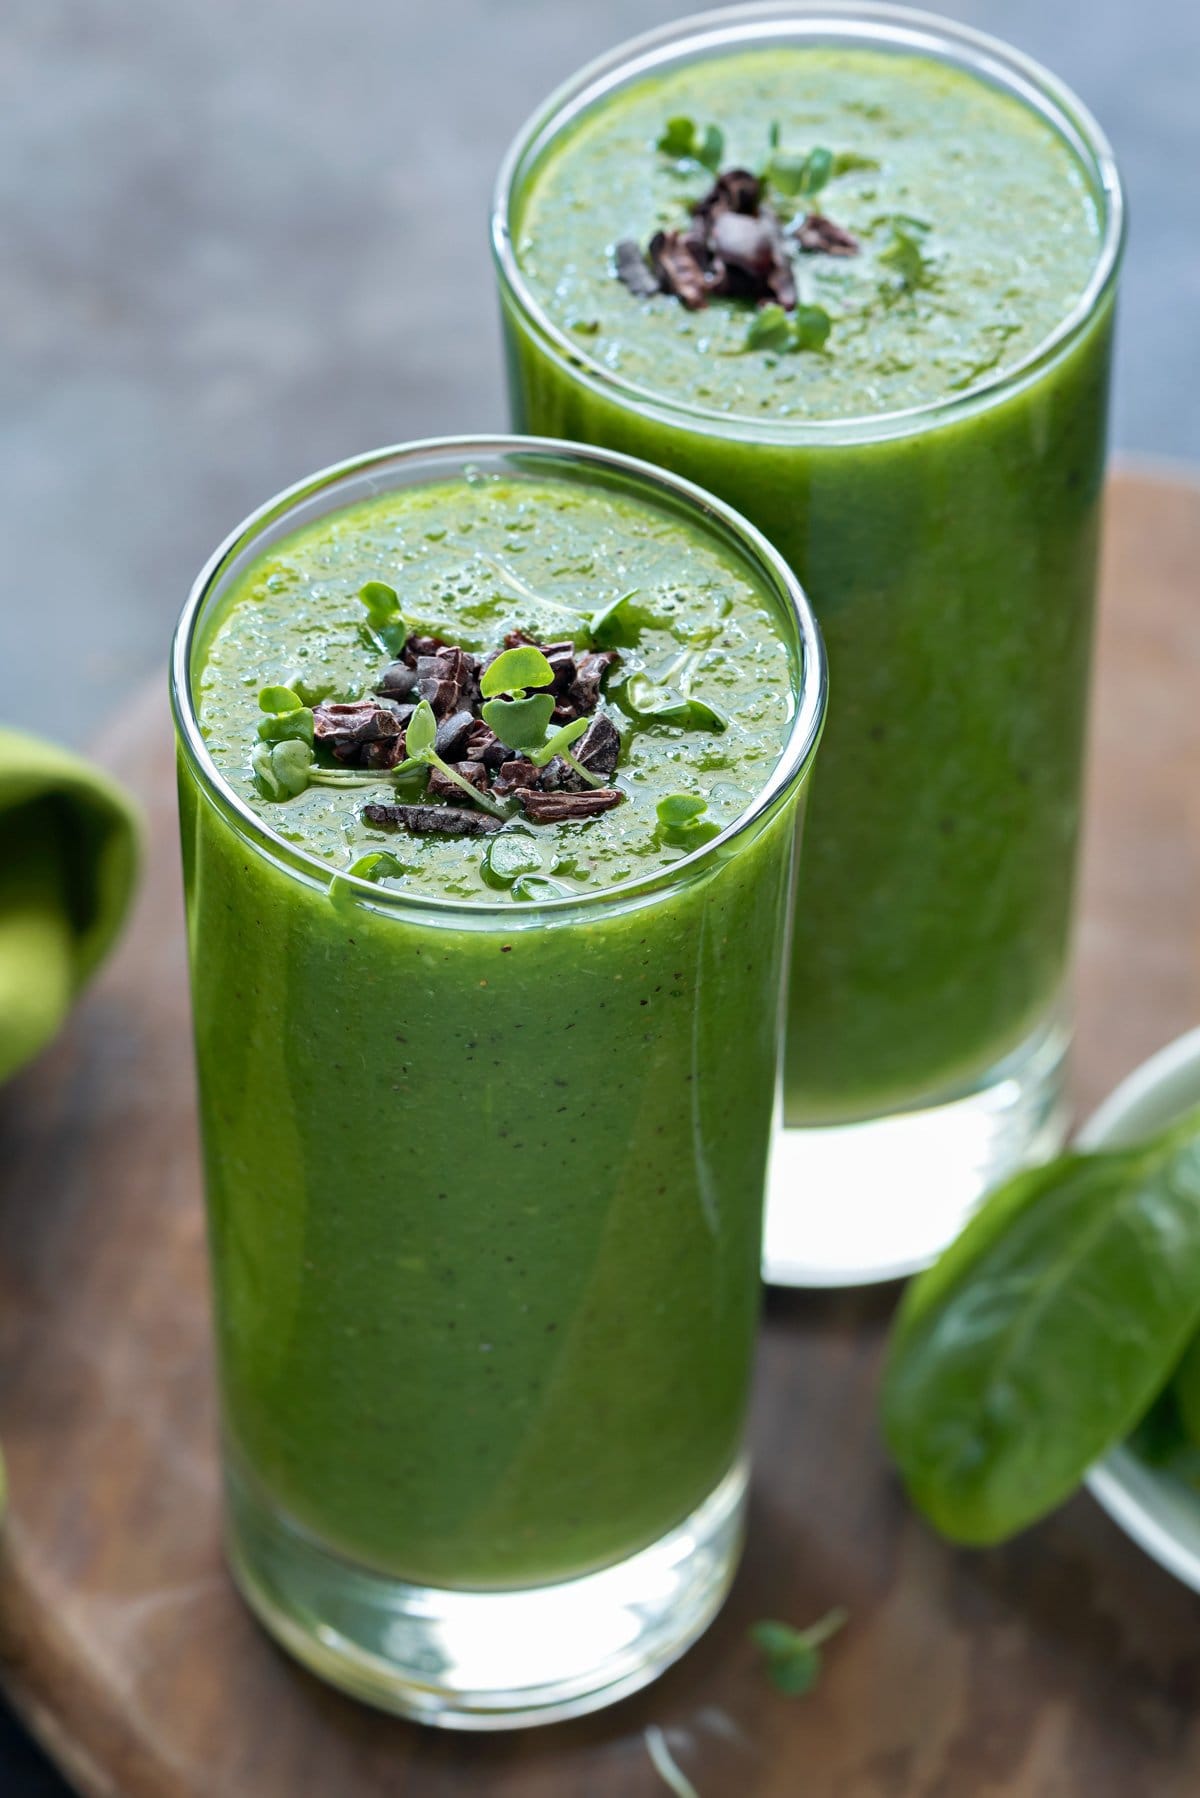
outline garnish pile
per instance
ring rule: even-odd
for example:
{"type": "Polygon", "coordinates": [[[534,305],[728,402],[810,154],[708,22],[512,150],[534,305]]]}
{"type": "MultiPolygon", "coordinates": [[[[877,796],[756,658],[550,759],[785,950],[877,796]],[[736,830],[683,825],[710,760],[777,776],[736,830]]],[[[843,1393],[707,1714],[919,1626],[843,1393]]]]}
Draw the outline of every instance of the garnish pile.
{"type": "MultiPolygon", "coordinates": [[[[625,794],[610,784],[621,751],[621,736],[611,718],[597,710],[604,675],[621,659],[614,648],[577,649],[571,639],[540,645],[520,631],[509,633],[502,648],[482,657],[437,637],[409,634],[376,683],[372,696],[348,702],[321,701],[311,708],[290,688],[267,687],[259,697],[264,716],[252,760],[256,781],[264,798],[289,798],[309,784],[358,784],[340,770],[355,770],[376,783],[382,775],[424,791],[400,802],[366,804],[362,819],[378,828],[423,834],[478,835],[498,830],[518,810],[531,825],[587,819],[621,804],[625,794]],[[333,767],[318,763],[316,751],[327,753],[333,767]]],[[[376,635],[385,645],[399,617],[395,592],[375,581],[362,592],[376,635]]]]}

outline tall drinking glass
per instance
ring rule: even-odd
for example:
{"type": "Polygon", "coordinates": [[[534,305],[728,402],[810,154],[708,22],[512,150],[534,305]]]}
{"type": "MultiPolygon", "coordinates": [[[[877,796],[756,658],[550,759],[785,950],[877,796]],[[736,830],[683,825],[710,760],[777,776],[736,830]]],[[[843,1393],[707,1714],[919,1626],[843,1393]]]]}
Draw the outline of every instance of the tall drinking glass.
{"type": "Polygon", "coordinates": [[[515,426],[623,449],[704,484],[753,519],[796,569],[817,610],[829,653],[833,699],[800,867],[785,1058],[784,1107],[768,1204],[766,1270],[773,1281],[821,1285],[894,1277],[926,1262],[952,1237],[984,1190],[1016,1166],[1054,1151],[1065,1131],[1066,986],[1122,200],[1111,153],[1094,120],[1058,81],[1013,50],[948,20],[880,5],[744,6],[688,19],[625,45],[573,78],[522,129],[500,173],[492,225],[515,426]],[[682,225],[721,157],[734,162],[812,147],[829,81],[850,91],[819,174],[794,155],[777,180],[827,182],[798,212],[853,208],[858,264],[817,223],[795,265],[803,300],[870,263],[884,296],[873,312],[837,312],[826,348],[777,356],[778,390],[751,378],[764,349],[742,343],[750,306],[726,299],[692,314],[666,294],[634,298],[616,280],[615,243],[682,225]],[[1095,232],[1078,280],[1053,297],[1054,271],[987,248],[986,194],[1007,181],[1014,216],[1030,221],[1060,203],[1065,229],[1043,232],[1051,263],[1086,213],[1095,232]],[[938,203],[914,180],[899,211],[877,218],[899,127],[888,105],[899,81],[920,90],[909,111],[938,203]],[[936,260],[940,228],[975,207],[971,268],[936,260]],[[1034,136],[1062,169],[1059,201],[1020,182],[1034,136]],[[862,372],[858,405],[826,403],[839,357],[852,339],[862,372]],[[942,357],[946,390],[921,388],[904,356],[942,357]],[[985,303],[993,321],[968,356],[958,340],[963,319],[985,303]],[[1005,347],[1037,304],[1040,334],[1010,363],[1005,347]],[[905,308],[925,319],[916,351],[893,333],[905,308]],[[999,125],[956,122],[1009,106],[999,125]]]}
{"type": "Polygon", "coordinates": [[[198,578],[175,637],[172,677],[232,1566],[246,1599],[284,1646],[326,1679],[384,1707],[457,1728],[503,1728],[585,1711],[644,1684],[700,1634],[722,1601],[739,1554],[746,1475],[744,1425],[758,1307],[762,1204],[782,1018],[779,1005],[798,811],[824,717],[824,666],[819,636],[795,576],[752,526],[683,481],[619,456],[534,440],[487,438],[421,444],[375,453],[318,475],[270,502],[236,530],[198,578]],[[251,804],[221,768],[201,720],[213,644],[242,580],[274,556],[263,592],[290,581],[300,611],[334,593],[330,564],[305,547],[320,520],[345,537],[354,503],[427,486],[447,494],[445,524],[493,476],[535,495],[613,497],[653,536],[682,531],[759,594],[776,632],[782,746],[732,821],[678,859],[594,890],[515,903],[507,894],[437,898],[335,874],[279,812],[251,804]]]}

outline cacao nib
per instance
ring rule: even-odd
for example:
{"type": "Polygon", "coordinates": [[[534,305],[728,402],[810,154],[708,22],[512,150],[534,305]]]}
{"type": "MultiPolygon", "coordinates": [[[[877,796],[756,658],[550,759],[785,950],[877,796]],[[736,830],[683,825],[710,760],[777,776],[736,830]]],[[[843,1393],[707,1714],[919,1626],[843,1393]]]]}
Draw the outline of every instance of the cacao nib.
{"type": "Polygon", "coordinates": [[[415,669],[418,658],[422,656],[432,656],[445,646],[443,639],[434,636],[411,634],[407,640],[401,657],[407,665],[415,669]]]}
{"type": "Polygon", "coordinates": [[[573,757],[593,775],[609,778],[615,771],[621,748],[620,734],[608,716],[602,713],[595,716],[586,732],[572,748],[573,757]]]}
{"type": "Polygon", "coordinates": [[[804,218],[796,228],[796,236],[801,250],[810,253],[823,253],[836,256],[852,256],[859,252],[859,242],[851,233],[820,213],[811,213],[804,218]]]}
{"type": "Polygon", "coordinates": [[[475,679],[475,660],[459,647],[444,647],[432,655],[419,655],[416,662],[417,693],[427,701],[439,719],[447,717],[458,708],[461,700],[470,698],[475,679]]]}
{"type": "Polygon", "coordinates": [[[648,297],[660,291],[659,280],[648,264],[638,243],[633,240],[623,240],[615,246],[615,264],[617,276],[630,292],[637,297],[648,297]]]}
{"type": "Polygon", "coordinates": [[[376,686],[376,692],[384,698],[407,701],[414,694],[416,686],[416,677],[415,668],[402,660],[392,663],[382,674],[376,686]]]}
{"type": "Polygon", "coordinates": [[[516,795],[526,815],[534,824],[553,823],[589,818],[611,809],[623,802],[625,796],[619,789],[601,788],[578,793],[561,791],[548,793],[532,789],[523,789],[516,795]]]}
{"type": "Polygon", "coordinates": [[[719,174],[713,186],[692,209],[694,217],[707,221],[722,211],[742,215],[756,215],[759,209],[762,189],[760,180],[750,171],[743,168],[733,168],[719,174]]]}
{"type": "Polygon", "coordinates": [[[461,709],[442,721],[438,726],[435,741],[435,751],[444,761],[457,761],[468,753],[468,741],[477,722],[470,709],[461,709]]]}
{"type": "Polygon", "coordinates": [[[598,702],[603,679],[608,670],[621,660],[618,651],[606,649],[583,652],[578,659],[576,676],[567,696],[568,703],[574,708],[567,717],[573,717],[593,712],[598,702]]]}
{"type": "MultiPolygon", "coordinates": [[[[426,792],[428,798],[439,798],[461,803],[464,796],[460,787],[435,766],[430,771],[426,792]]],[[[488,790],[488,772],[480,762],[460,762],[456,765],[455,772],[479,791],[488,790]]]]}
{"type": "Polygon", "coordinates": [[[467,758],[480,761],[489,768],[498,768],[509,757],[509,751],[487,724],[481,719],[474,721],[467,740],[466,753],[467,758]]]}
{"type": "Polygon", "coordinates": [[[520,789],[532,788],[538,784],[541,771],[525,757],[508,759],[501,765],[493,780],[493,790],[498,797],[505,797],[520,789]]]}
{"type": "Polygon", "coordinates": [[[402,721],[390,707],[367,700],[348,703],[322,702],[313,708],[314,744],[329,750],[338,761],[346,765],[388,768],[397,765],[404,755],[402,721]]]}
{"type": "Polygon", "coordinates": [[[503,820],[483,811],[440,804],[368,804],[363,807],[362,816],[365,821],[382,829],[405,829],[418,834],[472,835],[488,834],[502,828],[503,820]]]}
{"type": "Polygon", "coordinates": [[[673,230],[656,232],[649,245],[650,263],[664,289],[676,295],[688,310],[700,310],[707,306],[706,257],[703,237],[696,233],[673,230]]]}

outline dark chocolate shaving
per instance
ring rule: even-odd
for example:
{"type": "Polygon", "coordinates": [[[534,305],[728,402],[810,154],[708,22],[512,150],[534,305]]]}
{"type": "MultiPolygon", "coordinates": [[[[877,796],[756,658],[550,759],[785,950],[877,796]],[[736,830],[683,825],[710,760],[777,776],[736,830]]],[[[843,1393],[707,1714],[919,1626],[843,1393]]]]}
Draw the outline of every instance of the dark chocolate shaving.
{"type": "Polygon", "coordinates": [[[555,823],[589,818],[609,810],[622,803],[625,796],[619,789],[601,788],[576,793],[563,791],[547,793],[531,789],[522,789],[518,794],[518,800],[530,821],[536,824],[555,823]]]}
{"type": "Polygon", "coordinates": [[[469,753],[468,745],[477,722],[471,710],[463,708],[455,712],[438,724],[434,746],[436,754],[448,762],[458,761],[469,753]]]}
{"type": "Polygon", "coordinates": [[[753,216],[727,210],[718,212],[713,218],[709,241],[715,270],[719,264],[720,272],[711,289],[714,293],[743,294],[756,299],[771,298],[789,311],[796,305],[796,291],[793,273],[777,218],[768,208],[753,216]]]}
{"type": "Polygon", "coordinates": [[[490,768],[499,768],[509,756],[509,751],[487,724],[481,718],[474,721],[467,740],[465,754],[468,759],[477,760],[490,768]]]}
{"type": "Polygon", "coordinates": [[[412,634],[407,640],[401,657],[407,665],[415,669],[418,658],[422,656],[433,656],[445,646],[443,639],[433,636],[412,634]]]}
{"type": "Polygon", "coordinates": [[[693,216],[708,222],[719,212],[723,211],[741,215],[756,215],[759,211],[762,193],[761,181],[752,172],[743,168],[733,168],[719,174],[712,188],[693,208],[693,216]]]}
{"type": "Polygon", "coordinates": [[[491,833],[501,828],[504,821],[487,812],[440,804],[386,804],[374,803],[363,806],[362,817],[368,823],[387,830],[403,828],[417,834],[478,835],[491,833]]]}
{"type": "Polygon", "coordinates": [[[615,264],[617,276],[630,292],[637,297],[648,297],[660,291],[660,281],[648,265],[640,247],[634,240],[623,240],[615,246],[615,264]]]}
{"type": "Polygon", "coordinates": [[[542,771],[525,757],[513,757],[502,764],[494,777],[493,790],[498,797],[506,797],[521,789],[533,787],[539,784],[542,771]]]}
{"type": "Polygon", "coordinates": [[[837,256],[853,256],[859,252],[859,242],[852,234],[824,215],[817,213],[811,213],[805,217],[795,229],[795,234],[801,250],[810,253],[821,253],[837,256]]]}
{"type": "MultiPolygon", "coordinates": [[[[777,216],[763,201],[763,183],[749,170],[734,167],[719,174],[710,190],[692,208],[692,220],[686,228],[656,231],[647,250],[650,273],[662,290],[674,294],[688,310],[705,309],[711,297],[738,297],[775,302],[790,311],[797,305],[797,292],[787,244],[777,216]]],[[[617,274],[631,291],[641,294],[646,260],[637,244],[628,240],[617,247],[617,274]]],[[[832,253],[854,253],[843,245],[832,253]]],[[[853,242],[844,232],[838,237],[853,242]]]]}
{"type": "Polygon", "coordinates": [[[368,700],[348,703],[322,702],[313,708],[314,744],[331,752],[336,760],[345,765],[385,769],[396,766],[404,757],[403,722],[396,712],[387,706],[368,700]]]}
{"type": "Polygon", "coordinates": [[[594,713],[599,700],[603,678],[609,669],[621,660],[618,651],[606,649],[593,651],[584,651],[578,658],[575,678],[563,703],[556,707],[554,717],[557,722],[568,722],[579,716],[594,713]]]}
{"type": "Polygon", "coordinates": [[[650,263],[663,290],[673,293],[688,310],[700,310],[707,306],[708,289],[706,280],[707,258],[703,236],[691,231],[657,231],[649,244],[650,263]]]}
{"type": "Polygon", "coordinates": [[[582,737],[572,748],[574,759],[590,773],[608,779],[615,771],[621,748],[621,736],[609,717],[600,713],[595,717],[582,737]]]}
{"type": "MultiPolygon", "coordinates": [[[[430,771],[426,791],[426,797],[448,800],[460,804],[464,796],[460,786],[435,766],[430,771]]],[[[461,762],[455,767],[455,772],[479,791],[488,791],[488,772],[480,762],[461,762]]]]}
{"type": "Polygon", "coordinates": [[[393,662],[383,673],[376,686],[376,692],[385,698],[408,701],[414,694],[416,686],[415,666],[409,666],[404,660],[393,662]]]}
{"type": "Polygon", "coordinates": [[[432,655],[419,655],[416,662],[417,693],[429,703],[437,718],[443,719],[458,709],[461,701],[471,702],[476,682],[476,659],[457,647],[444,647],[432,655]]]}

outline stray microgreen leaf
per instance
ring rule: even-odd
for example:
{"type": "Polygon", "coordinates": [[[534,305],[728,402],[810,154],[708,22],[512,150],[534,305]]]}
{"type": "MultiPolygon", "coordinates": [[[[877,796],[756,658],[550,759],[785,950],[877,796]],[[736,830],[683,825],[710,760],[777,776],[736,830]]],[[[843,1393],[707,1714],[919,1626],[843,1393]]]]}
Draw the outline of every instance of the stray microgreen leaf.
{"type": "Polygon", "coordinates": [[[788,353],[822,349],[833,325],[830,316],[822,306],[799,303],[790,315],[779,304],[769,304],[756,313],[749,324],[743,344],[743,351],[765,350],[788,353]]]}
{"type": "Polygon", "coordinates": [[[787,1624],[771,1620],[760,1621],[751,1628],[750,1635],[762,1653],[768,1675],[777,1690],[789,1696],[799,1696],[812,1691],[820,1676],[822,1664],[821,1646],[843,1627],[847,1620],[847,1612],[838,1606],[807,1629],[799,1630],[787,1624]]]}
{"type": "Polygon", "coordinates": [[[373,851],[359,857],[348,869],[334,873],[327,890],[329,899],[336,905],[350,904],[360,898],[350,882],[355,879],[376,883],[382,879],[400,877],[408,872],[403,863],[394,855],[386,851],[373,851]]]}
{"type": "Polygon", "coordinates": [[[500,653],[485,670],[480,679],[480,692],[485,699],[509,693],[516,699],[523,698],[528,690],[547,687],[552,684],[554,677],[553,669],[541,650],[532,645],[521,645],[500,653]]]}
{"type": "Polygon", "coordinates": [[[554,694],[535,694],[531,696],[508,700],[499,698],[489,700],[482,706],[481,715],[484,721],[508,748],[527,751],[542,745],[555,707],[554,694]]]}
{"type": "Polygon", "coordinates": [[[258,742],[251,754],[251,764],[256,786],[265,798],[276,801],[294,797],[303,792],[308,784],[312,760],[312,751],[310,745],[297,737],[276,743],[258,742]]]}
{"type": "Polygon", "coordinates": [[[259,707],[265,713],[274,715],[283,714],[302,708],[304,702],[291,687],[278,685],[264,687],[259,693],[259,707]]]}
{"type": "Polygon", "coordinates": [[[804,154],[779,150],[777,130],[767,162],[762,172],[762,179],[785,198],[811,201],[829,181],[834,171],[835,161],[832,151],[819,145],[804,154]]]}
{"type": "Polygon", "coordinates": [[[406,756],[409,760],[422,758],[426,752],[432,749],[436,740],[437,724],[435,715],[427,700],[422,699],[416,708],[405,729],[405,746],[406,756]]]}
{"type": "Polygon", "coordinates": [[[257,733],[261,742],[276,743],[297,739],[312,745],[314,734],[313,713],[290,686],[273,685],[265,687],[259,693],[259,705],[265,716],[258,722],[257,733]]]}
{"type": "Polygon", "coordinates": [[[539,845],[529,836],[520,831],[496,833],[489,841],[481,862],[481,873],[486,884],[494,888],[509,888],[523,875],[533,875],[541,872],[542,860],[539,845]]]}
{"type": "Polygon", "coordinates": [[[704,728],[723,733],[729,723],[722,713],[705,701],[684,695],[674,688],[653,680],[644,673],[636,673],[617,692],[618,701],[631,717],[642,723],[666,723],[688,728],[704,728]]]}
{"type": "Polygon", "coordinates": [[[920,221],[906,216],[898,215],[888,221],[890,235],[885,246],[878,254],[878,262],[896,276],[900,290],[907,292],[930,284],[933,276],[933,262],[925,255],[924,242],[929,228],[920,221]]]}
{"type": "Polygon", "coordinates": [[[588,621],[588,631],[593,642],[599,641],[607,631],[609,627],[618,622],[618,615],[623,607],[638,594],[639,589],[635,587],[612,599],[592,613],[588,621]]]}
{"type": "Polygon", "coordinates": [[[719,825],[702,815],[708,810],[708,800],[700,794],[669,794],[657,803],[658,834],[661,840],[675,846],[690,850],[698,848],[719,834],[719,825]]]}
{"type": "Polygon", "coordinates": [[[573,889],[565,883],[546,876],[529,872],[519,874],[511,885],[511,896],[515,901],[534,902],[545,899],[571,896],[573,889]]]}
{"type": "Polygon", "coordinates": [[[544,766],[558,754],[565,754],[571,745],[586,733],[592,722],[590,717],[582,716],[564,725],[539,747],[528,751],[531,762],[538,767],[544,766]]]}
{"type": "Polygon", "coordinates": [[[690,117],[679,115],[669,118],[656,144],[657,149],[676,160],[690,160],[699,163],[715,174],[719,168],[724,150],[724,132],[714,124],[707,125],[702,135],[698,135],[696,124],[690,117]]]}
{"type": "Polygon", "coordinates": [[[369,627],[384,648],[394,655],[400,654],[407,636],[407,629],[399,608],[399,599],[396,590],[385,582],[375,580],[366,582],[358,592],[358,598],[366,609],[369,627]]]}

